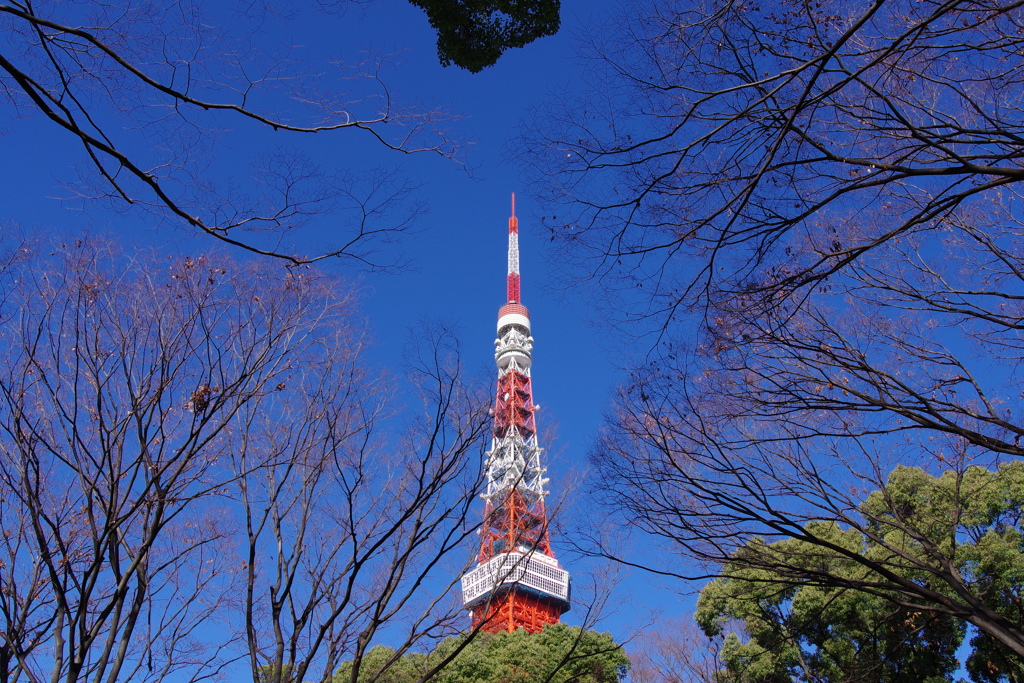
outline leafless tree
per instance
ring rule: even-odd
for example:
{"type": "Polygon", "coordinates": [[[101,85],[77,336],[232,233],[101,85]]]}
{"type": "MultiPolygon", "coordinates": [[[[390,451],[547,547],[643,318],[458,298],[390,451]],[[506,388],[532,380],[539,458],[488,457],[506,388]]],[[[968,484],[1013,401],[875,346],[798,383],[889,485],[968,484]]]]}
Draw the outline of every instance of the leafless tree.
{"type": "Polygon", "coordinates": [[[714,683],[715,672],[722,668],[716,656],[716,644],[708,640],[691,619],[665,617],[639,634],[629,649],[631,665],[630,678],[638,683],[714,683]]]}
{"type": "Polygon", "coordinates": [[[15,681],[201,680],[243,671],[260,680],[328,680],[341,655],[363,649],[384,626],[400,632],[407,648],[423,636],[442,635],[454,608],[445,597],[450,573],[434,571],[473,527],[465,518],[479,479],[479,437],[486,429],[482,407],[460,382],[452,354],[440,350],[423,403],[427,417],[410,422],[404,438],[386,435],[381,422],[395,418],[383,381],[369,378],[359,358],[366,341],[347,286],[308,270],[269,265],[253,268],[207,258],[164,260],[85,244],[57,249],[51,258],[36,256],[8,269],[4,280],[11,284],[0,329],[4,357],[0,385],[0,519],[2,525],[0,679],[15,681]]]}
{"type": "MultiPolygon", "coordinates": [[[[589,276],[602,278],[601,298],[613,301],[632,333],[654,332],[647,357],[623,389],[596,457],[607,501],[623,512],[622,519],[663,542],[669,558],[680,552],[703,563],[690,569],[645,562],[648,568],[694,578],[744,563],[796,584],[808,581],[880,594],[906,608],[954,615],[973,624],[1019,656],[1024,654],[1024,624],[986,606],[978,583],[954,558],[975,530],[954,515],[948,544],[934,544],[934,531],[910,510],[887,510],[884,520],[863,506],[871,490],[896,500],[886,478],[897,464],[916,464],[933,473],[994,465],[1021,457],[1020,342],[1024,238],[1018,186],[1024,125],[1017,94],[1024,68],[1020,54],[1022,14],[1019,4],[999,2],[786,2],[768,6],[715,0],[704,3],[659,3],[623,24],[616,43],[595,41],[601,90],[549,117],[528,146],[556,207],[549,227],[589,276]],[[835,542],[818,522],[835,522],[861,533],[877,554],[835,542]],[[789,558],[753,540],[801,539],[816,557],[789,558]],[[838,558],[862,569],[857,579],[806,568],[838,558]]],[[[956,492],[954,510],[966,510],[970,491],[956,492]]]]}
{"type": "MultiPolygon", "coordinates": [[[[273,465],[260,467],[259,476],[240,477],[247,541],[246,639],[253,671],[264,667],[264,680],[332,681],[341,661],[353,662],[353,676],[359,676],[362,658],[387,628],[396,659],[413,647],[423,647],[460,630],[466,618],[450,592],[468,563],[468,537],[476,538],[482,442],[487,433],[486,397],[467,389],[449,331],[438,328],[411,349],[411,370],[425,403],[400,438],[383,440],[370,430],[391,407],[388,403],[353,402],[349,395],[370,383],[365,376],[341,382],[329,377],[312,376],[315,385],[325,382],[332,386],[315,389],[339,395],[338,411],[317,404],[290,418],[288,428],[246,430],[272,436],[268,443],[248,443],[240,450],[235,469],[240,473],[253,469],[250,459],[262,460],[267,452],[276,452],[273,465]]],[[[248,419],[261,422],[266,416],[249,410],[248,419]]]]}
{"type": "MultiPolygon", "coordinates": [[[[122,2],[0,3],[0,29],[7,38],[0,53],[0,100],[14,116],[42,115],[84,151],[82,180],[71,187],[74,196],[111,199],[118,208],[136,207],[188,226],[234,246],[300,263],[333,256],[354,258],[371,266],[390,266],[392,258],[377,253],[381,245],[408,228],[421,207],[409,199],[410,183],[378,168],[386,158],[361,166],[356,162],[377,150],[399,153],[429,152],[454,159],[457,149],[444,131],[452,118],[435,107],[397,104],[385,82],[388,58],[370,57],[362,65],[304,64],[289,45],[266,44],[264,23],[283,21],[268,3],[242,3],[237,7],[184,1],[165,4],[122,2]],[[275,143],[297,144],[346,130],[355,148],[365,142],[371,150],[350,155],[342,172],[321,169],[300,146],[287,148],[261,142],[263,134],[277,133],[275,143]],[[313,250],[290,232],[321,215],[332,215],[332,241],[313,250]],[[220,163],[225,156],[219,146],[229,129],[238,130],[253,158],[235,159],[236,167],[220,163]],[[234,180],[239,165],[254,169],[251,179],[234,180]]],[[[322,6],[338,12],[344,7],[324,2],[322,6]]]]}
{"type": "Polygon", "coordinates": [[[1015,94],[1024,67],[1018,58],[1020,9],[1014,2],[814,3],[792,0],[770,8],[729,0],[652,3],[645,12],[624,14],[618,33],[596,35],[592,46],[598,91],[547,113],[524,147],[540,176],[541,190],[561,214],[548,218],[549,227],[588,259],[589,272],[652,288],[663,312],[683,303],[682,291],[794,288],[818,282],[880,243],[943,225],[952,216],[969,216],[981,228],[986,217],[970,214],[982,201],[1010,207],[1019,170],[1022,119],[1015,94]]]}

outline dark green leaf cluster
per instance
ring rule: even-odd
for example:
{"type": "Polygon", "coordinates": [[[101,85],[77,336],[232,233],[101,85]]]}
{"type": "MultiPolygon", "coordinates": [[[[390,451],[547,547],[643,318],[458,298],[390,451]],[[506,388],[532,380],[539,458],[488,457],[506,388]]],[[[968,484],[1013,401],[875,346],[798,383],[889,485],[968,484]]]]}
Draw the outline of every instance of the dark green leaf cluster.
{"type": "MultiPolygon", "coordinates": [[[[995,471],[976,466],[934,477],[917,468],[902,467],[893,472],[884,491],[873,492],[864,504],[864,511],[873,521],[870,531],[881,535],[892,548],[902,549],[913,556],[929,558],[950,558],[953,569],[961,574],[976,599],[1018,628],[1024,626],[1024,532],[1022,528],[1022,508],[1024,504],[1024,462],[1016,461],[1005,464],[995,471]]],[[[990,635],[979,631],[970,641],[972,651],[966,665],[972,680],[981,683],[1024,683],[1024,663],[990,635]]]]}
{"type": "MultiPolygon", "coordinates": [[[[384,645],[368,650],[358,667],[357,683],[414,683],[421,680],[458,650],[456,655],[430,680],[442,683],[618,683],[624,679],[629,669],[629,662],[621,646],[615,643],[610,635],[560,624],[549,626],[539,633],[530,634],[522,630],[513,633],[477,634],[467,643],[465,635],[444,640],[429,654],[413,653],[397,656],[394,650],[384,645]]],[[[353,665],[350,661],[342,664],[335,677],[335,683],[351,683],[353,665]]]]}
{"type": "Polygon", "coordinates": [[[255,678],[256,683],[273,683],[277,682],[286,683],[299,683],[296,680],[295,671],[298,667],[286,663],[282,666],[279,676],[275,670],[274,665],[264,665],[257,668],[255,678]]]}
{"type": "MultiPolygon", "coordinates": [[[[955,655],[966,634],[966,620],[934,606],[912,607],[900,592],[899,579],[939,590],[935,575],[945,570],[959,573],[971,595],[1020,629],[1024,622],[1021,595],[1024,585],[1024,536],[1021,529],[1021,510],[1024,503],[1024,462],[1012,462],[994,471],[975,466],[934,477],[918,468],[901,467],[892,472],[885,489],[871,493],[861,507],[868,522],[863,529],[843,528],[834,522],[812,522],[805,526],[807,540],[791,539],[769,544],[756,539],[739,550],[720,578],[707,585],[701,594],[695,618],[709,636],[725,635],[721,655],[725,668],[718,673],[721,683],[783,682],[792,680],[916,682],[937,683],[951,681],[960,664],[955,655]]],[[[972,639],[967,668],[973,681],[979,683],[1024,682],[1024,667],[1014,654],[992,637],[979,631],[972,639]]]]}
{"type": "Polygon", "coordinates": [[[426,12],[430,23],[438,35],[437,43],[439,59],[444,66],[453,64],[475,73],[496,63],[506,49],[525,46],[537,38],[556,34],[560,25],[560,0],[409,0],[426,12]]]}
{"type": "MultiPolygon", "coordinates": [[[[398,654],[393,648],[381,645],[368,650],[360,660],[357,677],[357,683],[412,683],[420,679],[430,668],[427,655],[419,653],[398,654]]],[[[354,663],[350,660],[342,663],[335,674],[333,683],[351,683],[354,663]]]]}

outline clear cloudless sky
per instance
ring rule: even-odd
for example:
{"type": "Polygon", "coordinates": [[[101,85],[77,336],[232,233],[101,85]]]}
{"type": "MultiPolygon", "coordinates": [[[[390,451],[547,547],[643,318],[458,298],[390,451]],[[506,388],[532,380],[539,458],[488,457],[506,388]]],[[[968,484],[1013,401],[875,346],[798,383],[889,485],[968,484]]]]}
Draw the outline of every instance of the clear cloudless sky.
{"type": "MultiPolygon", "coordinates": [[[[492,373],[496,314],[504,299],[507,222],[511,192],[517,192],[524,302],[531,310],[535,341],[534,385],[542,444],[548,448],[551,486],[555,491],[586,464],[586,453],[593,440],[617,378],[616,366],[626,360],[607,350],[613,346],[591,322],[599,315],[556,284],[549,259],[550,242],[541,232],[536,208],[524,190],[524,177],[507,148],[522,119],[553,94],[582,88],[583,63],[576,56],[576,37],[589,27],[606,25],[617,10],[613,0],[563,0],[560,34],[506,53],[496,65],[476,74],[437,64],[435,36],[423,12],[403,0],[378,0],[350,7],[343,15],[320,19],[310,10],[296,10],[295,16],[266,23],[267,42],[294,46],[293,59],[317,61],[333,55],[355,63],[364,49],[396,54],[398,65],[384,75],[397,101],[417,100],[443,106],[463,119],[451,123],[452,136],[471,142],[464,159],[473,172],[434,156],[380,155],[382,164],[400,167],[420,188],[418,194],[430,207],[400,248],[412,265],[408,270],[384,274],[348,272],[344,263],[326,266],[357,276],[363,290],[362,305],[377,344],[372,361],[398,368],[408,336],[425,319],[436,318],[456,324],[468,368],[492,373]]],[[[135,215],[121,217],[99,207],[85,212],[55,198],[67,194],[61,182],[74,178],[73,166],[82,162],[81,146],[39,116],[0,122],[0,228],[71,235],[85,231],[113,236],[129,245],[153,245],[166,250],[192,254],[224,249],[184,229],[154,228],[135,215]]],[[[352,155],[380,153],[344,132],[317,138],[317,162],[342,171],[352,155]]],[[[640,605],[685,610],[688,599],[664,593],[655,600],[647,578],[635,577],[619,596],[640,605]]],[[[638,609],[625,607],[605,625],[622,637],[638,609]]],[[[246,157],[236,137],[216,153],[246,157]]],[[[309,238],[315,241],[326,227],[318,224],[309,238]]]]}

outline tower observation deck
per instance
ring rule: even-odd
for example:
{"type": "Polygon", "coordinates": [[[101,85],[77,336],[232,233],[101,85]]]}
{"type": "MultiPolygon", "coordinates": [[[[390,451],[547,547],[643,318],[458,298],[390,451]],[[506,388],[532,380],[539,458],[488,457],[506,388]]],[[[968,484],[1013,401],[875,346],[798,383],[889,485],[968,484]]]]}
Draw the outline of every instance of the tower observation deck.
{"type": "Polygon", "coordinates": [[[499,310],[495,356],[498,373],[492,443],[487,455],[486,472],[485,513],[476,567],[464,575],[461,580],[464,605],[471,613],[473,627],[492,633],[522,628],[532,633],[540,630],[547,624],[558,623],[561,615],[570,608],[570,579],[552,553],[545,504],[547,478],[541,460],[543,450],[538,444],[530,371],[533,341],[528,310],[521,302],[517,219],[514,194],[509,225],[507,301],[499,310]]]}

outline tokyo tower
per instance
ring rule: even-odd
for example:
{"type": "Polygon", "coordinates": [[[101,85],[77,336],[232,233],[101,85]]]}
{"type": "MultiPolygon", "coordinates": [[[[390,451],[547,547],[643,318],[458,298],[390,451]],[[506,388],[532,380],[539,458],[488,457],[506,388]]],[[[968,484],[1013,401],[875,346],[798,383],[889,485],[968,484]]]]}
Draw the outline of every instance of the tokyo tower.
{"type": "Polygon", "coordinates": [[[463,604],[471,613],[473,627],[492,633],[522,628],[531,633],[539,631],[547,624],[555,624],[569,608],[570,586],[569,574],[560,567],[551,550],[545,503],[547,492],[535,421],[530,372],[533,340],[528,309],[521,303],[517,220],[513,195],[508,240],[507,302],[499,309],[495,357],[498,373],[492,444],[487,454],[485,508],[477,566],[462,577],[463,604]]]}

